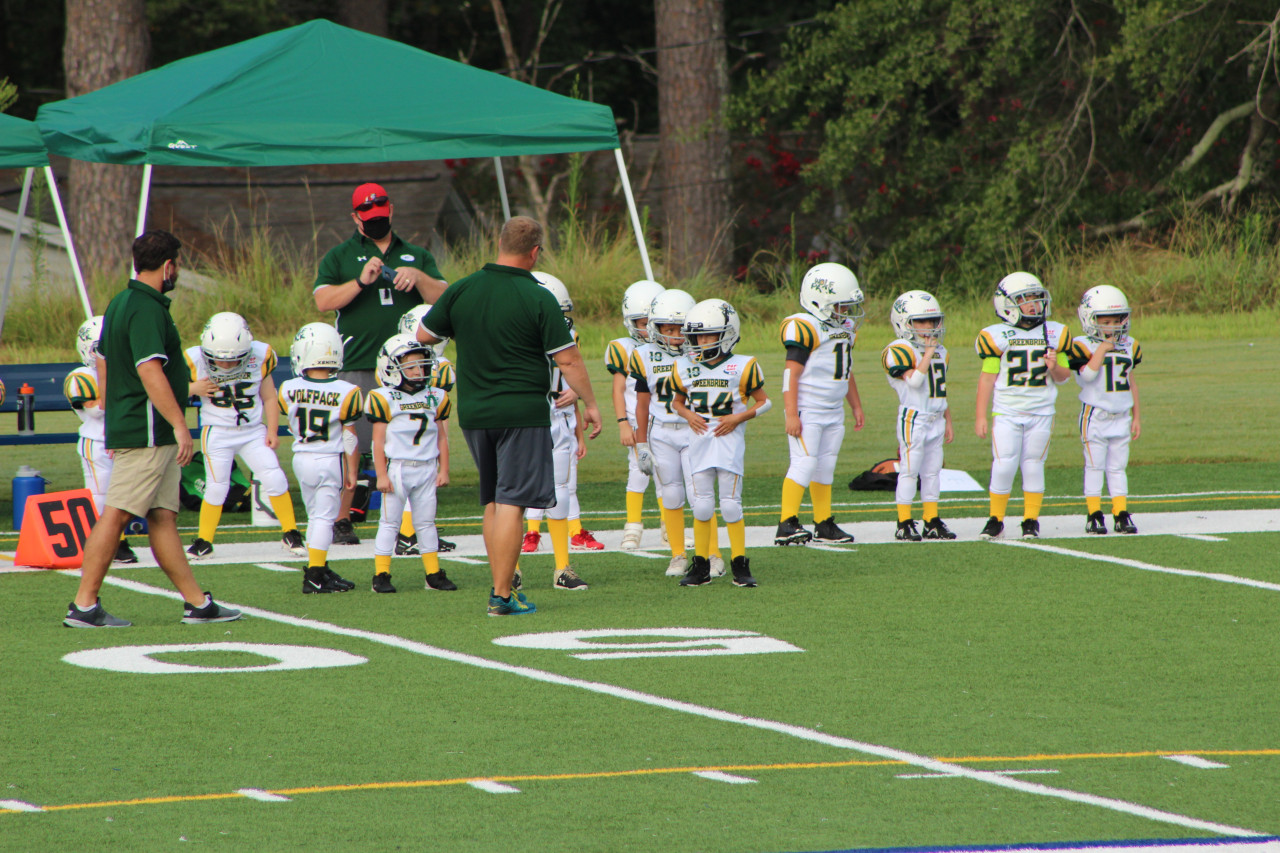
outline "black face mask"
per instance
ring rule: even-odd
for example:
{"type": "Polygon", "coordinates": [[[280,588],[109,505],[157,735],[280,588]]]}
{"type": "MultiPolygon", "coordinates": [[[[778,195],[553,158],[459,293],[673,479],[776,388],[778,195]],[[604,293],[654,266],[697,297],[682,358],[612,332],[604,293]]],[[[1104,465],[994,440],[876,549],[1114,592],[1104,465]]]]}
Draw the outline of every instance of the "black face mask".
{"type": "Polygon", "coordinates": [[[172,275],[161,280],[161,294],[167,294],[176,288],[177,276],[176,266],[172,275]]]}
{"type": "Polygon", "coordinates": [[[386,237],[391,231],[390,217],[377,217],[362,221],[362,230],[367,237],[373,240],[380,240],[386,237]]]}

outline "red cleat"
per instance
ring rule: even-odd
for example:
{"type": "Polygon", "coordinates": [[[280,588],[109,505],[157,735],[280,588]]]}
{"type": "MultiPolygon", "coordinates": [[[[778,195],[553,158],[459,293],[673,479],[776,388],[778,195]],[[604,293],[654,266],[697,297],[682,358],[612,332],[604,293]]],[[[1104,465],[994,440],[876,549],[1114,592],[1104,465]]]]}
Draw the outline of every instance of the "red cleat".
{"type": "Polygon", "coordinates": [[[524,553],[532,553],[537,551],[540,541],[540,533],[535,531],[528,531],[524,536],[521,551],[524,553]]]}
{"type": "Polygon", "coordinates": [[[576,551],[595,551],[604,550],[604,545],[596,540],[589,531],[584,528],[570,539],[570,549],[576,551]]]}

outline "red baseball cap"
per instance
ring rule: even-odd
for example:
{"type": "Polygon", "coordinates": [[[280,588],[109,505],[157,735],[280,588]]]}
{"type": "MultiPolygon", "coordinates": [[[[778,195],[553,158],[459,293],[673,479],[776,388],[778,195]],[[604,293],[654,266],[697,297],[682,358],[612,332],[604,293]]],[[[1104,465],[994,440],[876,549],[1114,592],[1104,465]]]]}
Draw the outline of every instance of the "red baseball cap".
{"type": "Polygon", "coordinates": [[[390,200],[385,190],[381,185],[374,183],[365,183],[356,188],[352,196],[352,204],[353,210],[362,221],[374,218],[390,216],[390,200]]]}

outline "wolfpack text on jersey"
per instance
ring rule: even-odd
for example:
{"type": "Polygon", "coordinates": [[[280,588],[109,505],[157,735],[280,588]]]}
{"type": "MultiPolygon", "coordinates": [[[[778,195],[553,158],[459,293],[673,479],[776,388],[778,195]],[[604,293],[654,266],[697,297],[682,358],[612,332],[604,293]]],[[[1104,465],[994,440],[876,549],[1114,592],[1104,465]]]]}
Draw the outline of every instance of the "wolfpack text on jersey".
{"type": "Polygon", "coordinates": [[[295,377],[281,384],[278,394],[279,405],[295,438],[292,448],[294,453],[316,453],[339,454],[343,452],[342,425],[356,422],[362,415],[362,398],[359,388],[353,384],[336,378],[321,380],[295,377]]]}

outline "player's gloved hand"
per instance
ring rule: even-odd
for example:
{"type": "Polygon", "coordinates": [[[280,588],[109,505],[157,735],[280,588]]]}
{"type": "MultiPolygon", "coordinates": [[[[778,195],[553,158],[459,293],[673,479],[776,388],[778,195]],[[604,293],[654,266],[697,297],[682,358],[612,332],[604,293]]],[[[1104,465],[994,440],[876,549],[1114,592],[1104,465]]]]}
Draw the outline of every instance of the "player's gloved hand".
{"type": "Polygon", "coordinates": [[[644,475],[649,476],[653,474],[653,458],[647,442],[638,442],[635,444],[637,456],[637,465],[639,469],[644,475]]]}

